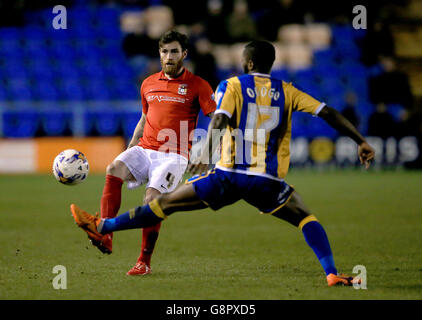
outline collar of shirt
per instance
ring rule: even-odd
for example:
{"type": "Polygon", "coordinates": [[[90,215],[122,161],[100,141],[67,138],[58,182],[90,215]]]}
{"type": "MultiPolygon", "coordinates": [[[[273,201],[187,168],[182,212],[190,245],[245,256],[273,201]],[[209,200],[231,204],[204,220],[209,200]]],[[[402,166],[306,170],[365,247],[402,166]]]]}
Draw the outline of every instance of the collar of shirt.
{"type": "Polygon", "coordinates": [[[165,75],[163,71],[161,71],[159,76],[159,80],[175,81],[181,81],[185,80],[187,75],[187,71],[185,67],[184,67],[182,72],[178,77],[174,78],[169,78],[165,75]]]}
{"type": "Polygon", "coordinates": [[[249,74],[255,76],[266,77],[270,78],[272,76],[269,74],[260,73],[256,72],[252,72],[254,73],[249,74]]]}

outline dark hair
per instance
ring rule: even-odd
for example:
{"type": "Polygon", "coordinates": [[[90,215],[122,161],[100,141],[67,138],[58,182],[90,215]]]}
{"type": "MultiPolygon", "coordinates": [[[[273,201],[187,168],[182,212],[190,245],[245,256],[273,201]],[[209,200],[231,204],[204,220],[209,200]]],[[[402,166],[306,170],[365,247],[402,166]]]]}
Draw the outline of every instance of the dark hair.
{"type": "Polygon", "coordinates": [[[183,51],[184,51],[188,49],[188,40],[187,36],[174,30],[169,30],[171,31],[168,31],[162,35],[159,41],[159,45],[160,49],[164,44],[172,43],[170,42],[177,41],[180,45],[183,51]]]}
{"type": "Polygon", "coordinates": [[[254,64],[255,69],[261,72],[269,73],[273,64],[275,60],[275,48],[270,42],[266,41],[257,40],[249,43],[245,46],[244,53],[247,59],[251,59],[254,64]]]}

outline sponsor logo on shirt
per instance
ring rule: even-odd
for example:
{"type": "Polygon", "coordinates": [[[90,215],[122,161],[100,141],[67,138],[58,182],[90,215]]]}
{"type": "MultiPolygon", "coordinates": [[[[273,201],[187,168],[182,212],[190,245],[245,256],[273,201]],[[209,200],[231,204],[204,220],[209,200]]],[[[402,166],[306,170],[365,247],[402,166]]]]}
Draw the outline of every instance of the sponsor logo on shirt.
{"type": "Polygon", "coordinates": [[[147,97],[147,101],[150,102],[154,100],[158,100],[160,102],[174,102],[185,103],[186,99],[184,98],[167,96],[165,95],[148,95],[147,97]]]}

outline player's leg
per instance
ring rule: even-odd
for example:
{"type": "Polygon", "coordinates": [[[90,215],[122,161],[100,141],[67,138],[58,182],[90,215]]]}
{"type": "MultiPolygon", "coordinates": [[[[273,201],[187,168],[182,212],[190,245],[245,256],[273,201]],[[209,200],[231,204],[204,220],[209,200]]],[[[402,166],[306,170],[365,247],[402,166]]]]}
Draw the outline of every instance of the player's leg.
{"type": "Polygon", "coordinates": [[[105,183],[101,199],[101,218],[114,218],[117,214],[120,208],[121,202],[121,192],[122,186],[124,181],[131,180],[135,180],[125,163],[119,160],[115,160],[107,166],[105,183]]]}
{"type": "Polygon", "coordinates": [[[134,208],[112,219],[99,219],[95,221],[97,230],[99,234],[107,234],[116,231],[149,227],[161,222],[171,214],[178,211],[191,211],[206,208],[207,206],[199,197],[196,193],[192,184],[187,184],[183,185],[180,185],[174,192],[163,194],[156,198],[146,205],[134,208]]]}
{"type": "MultiPolygon", "coordinates": [[[[143,204],[146,205],[162,193],[167,193],[175,189],[177,185],[182,178],[187,166],[188,160],[184,157],[174,153],[165,153],[153,150],[145,150],[151,161],[149,169],[149,180],[147,185],[143,204]]],[[[134,267],[126,274],[130,275],[140,275],[150,273],[151,269],[151,259],[159,234],[161,223],[156,224],[156,225],[144,228],[141,231],[142,235],[141,252],[134,267]]]]}
{"type": "MultiPolygon", "coordinates": [[[[120,208],[121,202],[121,189],[124,181],[127,180],[133,179],[133,177],[129,170],[124,163],[118,160],[115,160],[107,166],[105,182],[101,199],[100,213],[102,218],[114,218],[117,214],[120,208]]],[[[98,248],[101,252],[109,254],[112,253],[112,240],[113,234],[111,233],[106,235],[99,241],[91,239],[92,244],[98,248]]]]}
{"type": "MultiPolygon", "coordinates": [[[[107,166],[105,182],[101,199],[101,218],[114,218],[117,214],[120,208],[121,202],[122,185],[127,180],[129,188],[130,183],[136,187],[145,182],[148,176],[148,171],[145,169],[148,167],[149,161],[143,149],[136,146],[124,151],[115,158],[114,161],[107,166]]],[[[94,239],[91,239],[92,243],[103,253],[112,253],[112,233],[111,233],[102,238],[100,242],[94,239]]]]}
{"type": "MultiPolygon", "coordinates": [[[[150,267],[151,256],[152,256],[159,233],[161,226],[161,222],[153,226],[142,229],[142,234],[141,253],[138,259],[138,262],[143,262],[150,267]]],[[[146,205],[154,199],[161,195],[161,192],[154,188],[146,188],[146,191],[143,204],[146,205]]]]}
{"type": "MultiPolygon", "coordinates": [[[[159,233],[161,225],[161,221],[155,225],[148,227],[142,229],[142,234],[141,251],[136,263],[127,273],[127,275],[145,275],[151,273],[151,259],[159,233]]],[[[146,188],[143,204],[146,205],[161,194],[161,192],[154,188],[148,187],[150,188],[146,188]]]]}
{"type": "Polygon", "coordinates": [[[306,242],[312,249],[317,257],[327,276],[327,281],[330,286],[338,284],[348,285],[352,285],[353,277],[348,277],[338,276],[334,261],[333,256],[327,235],[324,229],[313,214],[312,215],[297,192],[293,192],[287,203],[277,211],[273,213],[273,216],[284,220],[301,229],[306,242]]]}

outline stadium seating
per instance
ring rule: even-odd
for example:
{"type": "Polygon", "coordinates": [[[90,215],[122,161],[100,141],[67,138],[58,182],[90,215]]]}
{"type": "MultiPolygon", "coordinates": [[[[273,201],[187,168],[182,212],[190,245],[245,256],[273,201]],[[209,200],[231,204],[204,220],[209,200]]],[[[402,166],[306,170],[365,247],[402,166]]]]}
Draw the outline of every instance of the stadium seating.
{"type": "MultiPolygon", "coordinates": [[[[171,9],[158,3],[144,10],[126,11],[116,6],[96,5],[92,7],[85,5],[84,1],[76,1],[73,7],[68,8],[68,29],[58,31],[51,28],[52,13],[49,9],[25,12],[25,25],[21,27],[0,27],[0,102],[6,106],[2,115],[4,122],[2,136],[32,137],[36,134],[59,135],[70,129],[75,134],[81,135],[98,134],[111,135],[122,132],[127,138],[131,136],[140,115],[140,108],[124,111],[109,101],[135,101],[139,107],[139,79],[147,75],[151,61],[147,56],[139,56],[127,59],[121,45],[125,33],[140,28],[155,38],[175,22],[171,9]],[[82,125],[73,123],[75,109],[80,116],[82,125]],[[95,101],[105,108],[94,109],[90,106],[91,101],[95,101]],[[26,109],[15,109],[13,105],[20,102],[25,103],[26,109]],[[70,102],[70,107],[64,110],[59,107],[63,101],[70,102]]],[[[312,23],[283,25],[278,29],[278,40],[274,44],[276,48],[276,59],[272,73],[274,77],[293,82],[297,87],[341,110],[345,104],[345,93],[351,91],[357,95],[359,102],[356,107],[365,122],[375,107],[369,102],[368,79],[383,71],[377,66],[369,68],[361,63],[358,42],[365,34],[365,30],[354,30],[351,26],[312,23]]],[[[239,74],[242,70],[239,62],[244,42],[229,45],[213,44],[213,52],[217,67],[216,74],[220,80],[239,74]]],[[[308,119],[299,117],[295,124],[295,135],[312,136],[314,129],[308,119]]],[[[387,109],[398,119],[402,106],[392,106],[387,109]]],[[[330,131],[316,125],[327,136],[334,135],[330,131]]],[[[199,118],[199,125],[204,124],[208,119],[199,118]]]]}

